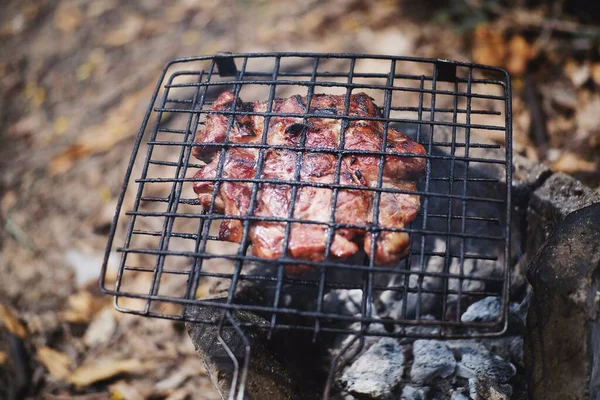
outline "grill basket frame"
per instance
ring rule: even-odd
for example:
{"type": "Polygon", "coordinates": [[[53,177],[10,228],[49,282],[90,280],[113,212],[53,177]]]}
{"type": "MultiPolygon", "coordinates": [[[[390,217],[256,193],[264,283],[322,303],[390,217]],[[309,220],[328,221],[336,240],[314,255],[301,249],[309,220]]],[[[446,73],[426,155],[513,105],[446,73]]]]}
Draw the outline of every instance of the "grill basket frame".
{"type": "MultiPolygon", "coordinates": [[[[503,333],[507,325],[509,266],[511,258],[512,115],[510,77],[502,68],[439,59],[357,54],[294,53],[220,53],[215,55],[177,59],[167,63],[160,76],[134,144],[110,231],[99,282],[102,292],[114,296],[117,309],[126,313],[184,321],[219,325],[219,331],[230,324],[242,336],[245,329],[258,328],[270,331],[291,329],[311,331],[315,338],[322,332],[356,335],[355,340],[362,340],[367,335],[400,337],[413,336],[437,338],[495,336],[503,333]],[[210,210],[182,214],[179,204],[203,209],[196,200],[185,198],[194,180],[188,175],[198,169],[191,156],[194,136],[198,126],[210,111],[210,99],[229,87],[239,97],[244,88],[252,85],[268,89],[268,104],[272,105],[281,87],[305,88],[307,97],[318,91],[342,90],[346,92],[346,105],[350,93],[367,91],[383,93],[382,116],[386,132],[389,124],[414,124],[417,128],[416,138],[426,149],[426,172],[419,189],[424,215],[405,228],[417,242],[415,253],[393,266],[377,266],[371,255],[361,264],[345,264],[339,261],[307,262],[288,258],[266,262],[275,273],[267,276],[244,274],[246,263],[264,261],[249,254],[247,236],[252,217],[243,217],[245,242],[235,254],[228,255],[208,253],[206,245],[217,238],[209,234],[210,223],[224,218],[210,210]],[[463,281],[474,277],[450,272],[452,260],[458,258],[461,272],[468,257],[485,260],[484,254],[470,255],[464,244],[468,240],[488,240],[502,243],[501,276],[494,277],[497,291],[477,294],[478,298],[495,294],[501,298],[501,312],[496,320],[489,322],[461,322],[461,297],[473,294],[462,293],[463,281]],[[409,293],[416,293],[418,305],[422,295],[428,293],[422,286],[425,278],[432,275],[445,282],[442,292],[432,293],[442,297],[443,316],[425,320],[419,310],[414,317],[380,319],[376,316],[373,299],[390,288],[374,285],[374,274],[402,274],[407,288],[410,276],[419,276],[416,291],[396,287],[406,305],[409,293]],[[323,311],[326,293],[336,289],[356,289],[362,291],[359,314],[352,316],[323,311]],[[163,276],[170,274],[164,260],[171,256],[189,259],[190,269],[177,273],[187,279],[185,292],[178,296],[160,294],[160,287],[163,276]],[[236,295],[237,286],[244,281],[269,281],[275,286],[270,305],[237,302],[236,295]],[[317,296],[314,310],[285,307],[282,299],[288,288],[302,285],[315,288],[317,296]],[[452,171],[459,162],[464,168],[464,176],[436,177],[449,185],[449,194],[430,192],[431,184],[435,179],[432,162],[448,162],[452,171]],[[230,282],[225,296],[218,299],[197,299],[200,279],[219,278],[230,282]],[[462,242],[459,254],[433,252],[425,249],[426,235],[439,235],[449,250],[452,237],[462,242]],[[505,207],[505,214],[497,217],[468,215],[468,207],[477,202],[491,202],[505,207]],[[469,178],[469,169],[474,165],[492,165],[504,170],[503,177],[493,180],[469,178]],[[482,143],[471,143],[471,131],[504,132],[505,147],[482,143]],[[152,275],[148,293],[134,292],[124,287],[130,273],[152,275]],[[314,279],[286,276],[283,266],[295,263],[314,265],[317,272],[314,279]],[[328,281],[327,271],[334,269],[362,275],[361,282],[351,284],[328,281]],[[207,259],[231,260],[234,264],[230,274],[203,271],[202,266],[207,259]],[[136,253],[157,258],[153,268],[127,267],[127,255],[136,253]],[[218,318],[203,320],[193,319],[185,311],[188,306],[206,307],[217,311],[218,318]],[[501,184],[506,190],[495,199],[477,195],[478,185],[501,184]],[[495,224],[501,236],[467,232],[467,225],[472,223],[495,224]],[[196,219],[200,227],[196,233],[182,233],[173,228],[177,219],[196,219]],[[131,242],[137,234],[158,238],[158,249],[136,248],[131,242]],[[155,183],[171,185],[170,195],[162,198],[145,195],[145,188],[155,183]],[[264,324],[241,322],[235,318],[235,311],[248,311],[266,316],[264,324]],[[429,274],[424,268],[425,257],[444,258],[444,271],[438,274],[429,274]],[[418,97],[418,105],[395,107],[393,97],[396,93],[412,93],[418,97]],[[161,219],[164,227],[153,231],[136,228],[136,221],[147,217],[161,219]],[[154,149],[163,145],[179,155],[178,161],[155,160],[154,149]],[[165,114],[182,114],[188,117],[185,129],[166,128],[169,121],[165,114]],[[359,72],[357,66],[368,61],[390,65],[386,71],[359,72]],[[160,178],[151,176],[152,165],[174,168],[174,177],[160,178]],[[504,119],[504,125],[476,124],[471,119],[477,115],[504,119]],[[172,238],[194,241],[194,251],[172,249],[172,238]],[[138,184],[132,210],[123,210],[124,203],[131,183],[138,184]],[[504,103],[495,111],[478,109],[471,104],[478,100],[504,103]],[[472,156],[478,149],[492,149],[504,154],[503,158],[485,158],[472,156]],[[428,232],[427,218],[446,220],[446,232],[439,230],[428,232]],[[448,213],[439,215],[428,211],[428,204],[434,202],[448,203],[448,213]],[[193,97],[168,97],[176,87],[193,90],[193,97]],[[479,94],[474,87],[497,86],[502,95],[479,94]],[[178,304],[179,313],[156,311],[155,304],[178,304]],[[166,204],[166,211],[142,211],[145,202],[166,204]],[[456,315],[446,319],[451,295],[458,296],[456,315]],[[253,70],[247,66],[258,60],[273,64],[273,69],[253,70]],[[434,140],[436,129],[450,131],[451,142],[434,140]],[[454,103],[449,109],[437,106],[435,100],[450,95],[454,103]],[[404,73],[414,64],[431,70],[429,74],[404,73]],[[119,260],[114,284],[109,276],[109,266],[115,257],[119,260]],[[420,325],[438,328],[425,334],[412,332],[409,328],[420,325]],[[341,63],[350,67],[339,71],[322,70],[329,63],[341,63]],[[124,245],[115,246],[118,229],[126,225],[124,245]],[[135,299],[142,307],[129,307],[122,304],[122,299],[135,299]],[[456,292],[448,289],[451,278],[460,281],[456,292]],[[163,134],[178,135],[184,140],[161,140],[163,134]],[[187,65],[206,64],[206,69],[179,69],[187,65]],[[453,215],[454,201],[463,207],[461,215],[453,215]],[[285,322],[287,315],[303,319],[302,323],[285,322]],[[464,142],[457,140],[457,130],[464,130],[464,142]],[[194,82],[177,83],[178,79],[196,77],[194,82]],[[416,114],[416,118],[396,117],[400,113],[416,114]],[[461,232],[454,231],[454,222],[461,222],[461,232]],[[134,176],[135,166],[141,167],[140,176],[134,176]],[[415,259],[421,263],[420,270],[411,264],[415,259]],[[476,77],[484,74],[494,75],[495,79],[476,77]],[[439,89],[451,84],[455,90],[439,89]],[[464,189],[462,193],[454,194],[458,186],[464,189]],[[142,150],[145,144],[149,147],[144,157],[142,150]],[[382,80],[382,85],[367,80],[382,80]],[[467,102],[462,109],[459,102],[467,102]]],[[[341,157],[358,151],[339,148],[330,152],[341,157]]],[[[329,223],[329,244],[334,230],[342,225],[332,219],[329,223]]],[[[221,153],[240,144],[215,144],[221,153]]],[[[257,176],[252,186],[255,194],[259,185],[268,181],[257,176]]],[[[269,147],[263,140],[263,145],[250,145],[262,152],[269,147]]],[[[221,111],[225,115],[245,114],[245,111],[221,111]]],[[[382,159],[386,148],[379,152],[366,152],[382,159]]],[[[346,123],[352,116],[337,116],[346,123]]],[[[274,113],[260,113],[268,120],[274,113]]],[[[306,149],[290,148],[303,154],[306,149]]],[[[218,182],[226,181],[219,175],[218,182]]]]}

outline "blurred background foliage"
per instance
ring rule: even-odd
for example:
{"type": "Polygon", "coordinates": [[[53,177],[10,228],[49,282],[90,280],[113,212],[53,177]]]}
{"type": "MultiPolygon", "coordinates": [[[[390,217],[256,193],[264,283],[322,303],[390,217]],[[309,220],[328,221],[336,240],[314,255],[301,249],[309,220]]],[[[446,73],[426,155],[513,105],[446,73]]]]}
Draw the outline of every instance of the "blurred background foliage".
{"type": "Polygon", "coordinates": [[[200,399],[217,398],[180,324],[116,315],[109,300],[98,293],[95,282],[117,196],[133,140],[159,73],[169,58],[210,54],[219,51],[273,51],[362,52],[457,59],[504,67],[512,74],[514,93],[514,150],[550,167],[571,174],[598,189],[600,150],[600,1],[468,0],[377,1],[359,0],[271,0],[175,1],[141,0],[123,2],[116,0],[3,0],[0,12],[0,233],[0,399],[14,393],[40,398],[137,398],[200,399]]]}

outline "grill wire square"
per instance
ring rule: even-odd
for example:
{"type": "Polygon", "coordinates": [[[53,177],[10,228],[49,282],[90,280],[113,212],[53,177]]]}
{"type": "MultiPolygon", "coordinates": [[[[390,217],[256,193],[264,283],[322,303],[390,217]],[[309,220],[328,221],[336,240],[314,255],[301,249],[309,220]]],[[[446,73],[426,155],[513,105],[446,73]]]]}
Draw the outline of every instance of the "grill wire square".
{"type": "MultiPolygon", "coordinates": [[[[117,308],[122,312],[185,321],[234,326],[237,330],[255,328],[272,332],[280,330],[304,330],[316,337],[324,332],[401,337],[412,336],[440,338],[500,335],[506,329],[510,244],[511,133],[510,76],[502,69],[453,61],[372,55],[297,53],[267,53],[259,54],[221,54],[170,61],[162,72],[135,143],[109,236],[100,282],[103,291],[114,296],[117,308]],[[401,131],[426,148],[426,155],[403,155],[425,158],[426,168],[414,193],[421,197],[421,208],[415,220],[399,230],[410,234],[410,255],[391,265],[377,265],[373,255],[359,254],[343,261],[328,256],[324,261],[298,260],[285,255],[275,260],[260,259],[249,251],[248,229],[262,217],[253,215],[238,217],[244,227],[242,244],[220,241],[218,234],[220,221],[233,218],[217,213],[213,206],[204,210],[192,189],[195,173],[206,164],[192,156],[195,132],[204,125],[216,98],[225,91],[231,91],[244,102],[263,101],[272,106],[274,99],[297,95],[309,97],[321,93],[349,96],[363,91],[380,106],[383,125],[401,131]],[[501,311],[496,321],[465,321],[461,316],[469,305],[490,295],[501,298],[501,311]],[[310,265],[314,270],[303,275],[286,274],[286,267],[310,265]],[[261,317],[260,322],[235,319],[236,312],[249,311],[261,317]],[[212,311],[200,314],[188,312],[193,306],[212,311]]],[[[327,230],[329,244],[334,231],[344,225],[335,222],[335,206],[330,221],[315,221],[327,230]]],[[[211,147],[220,154],[243,145],[236,142],[216,143],[211,147]]],[[[288,211],[284,242],[289,240],[291,224],[300,222],[288,211]]],[[[257,190],[268,181],[258,176],[252,182],[255,203],[257,190]]],[[[296,179],[285,183],[295,191],[310,184],[296,179]]],[[[341,148],[326,150],[340,159],[352,152],[341,148]]],[[[339,162],[333,185],[325,184],[336,195],[339,189],[339,162]]],[[[312,149],[293,147],[302,161],[312,149]]],[[[368,235],[379,235],[383,228],[376,225],[367,227],[368,235]]],[[[270,145],[251,144],[262,156],[270,145]]],[[[215,187],[229,180],[218,172],[215,187]]],[[[229,118],[243,110],[221,111],[229,118]]],[[[347,114],[335,117],[346,123],[351,119],[347,114]]],[[[266,121],[277,113],[262,112],[266,121]]],[[[374,154],[383,159],[384,150],[374,154]]],[[[379,186],[374,193],[386,192],[379,186]]]]}

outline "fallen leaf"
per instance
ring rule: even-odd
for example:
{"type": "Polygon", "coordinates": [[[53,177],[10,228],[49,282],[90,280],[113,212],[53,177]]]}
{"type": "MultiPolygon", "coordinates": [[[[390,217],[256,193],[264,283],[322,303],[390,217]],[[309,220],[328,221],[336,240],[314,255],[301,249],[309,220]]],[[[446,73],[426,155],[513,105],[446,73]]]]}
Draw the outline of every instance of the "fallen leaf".
{"type": "Polygon", "coordinates": [[[0,79],[5,75],[8,68],[7,65],[7,63],[3,62],[0,61],[0,79]]]}
{"type": "Polygon", "coordinates": [[[138,387],[131,383],[121,380],[109,386],[111,394],[111,400],[143,400],[149,397],[148,394],[150,393],[145,393],[138,388],[138,387]]]}
{"type": "Polygon", "coordinates": [[[0,215],[5,216],[7,216],[8,212],[16,205],[18,201],[18,197],[15,191],[13,190],[8,190],[4,195],[0,201],[0,215]]]}
{"type": "Polygon", "coordinates": [[[92,294],[86,291],[79,291],[69,297],[67,302],[69,307],[66,310],[59,313],[60,318],[65,322],[74,323],[88,323],[101,308],[103,308],[106,303],[106,299],[93,296],[92,294]]]}
{"type": "Polygon", "coordinates": [[[139,360],[135,359],[118,360],[110,359],[95,360],[78,368],[68,377],[68,381],[78,387],[85,387],[100,381],[106,380],[122,374],[136,373],[141,373],[148,369],[149,365],[142,364],[139,360]]]}
{"type": "Polygon", "coordinates": [[[8,359],[8,354],[6,352],[0,351],[0,366],[4,364],[8,359]]]}
{"type": "Polygon", "coordinates": [[[118,4],[116,0],[105,0],[101,1],[94,1],[89,3],[87,10],[87,16],[91,18],[95,18],[100,16],[106,12],[116,7],[118,4]]]}
{"type": "Polygon", "coordinates": [[[17,35],[23,32],[26,28],[26,15],[23,13],[19,13],[13,17],[10,21],[7,21],[4,25],[0,26],[0,37],[11,36],[17,35]]]}
{"type": "Polygon", "coordinates": [[[497,66],[504,64],[506,53],[506,47],[502,32],[493,28],[485,24],[481,24],[476,27],[473,36],[473,58],[476,63],[497,66]]]}
{"type": "Polygon", "coordinates": [[[140,15],[131,13],[125,16],[122,21],[120,26],[116,29],[111,31],[102,38],[102,43],[105,45],[116,47],[125,45],[131,42],[139,36],[143,29],[146,20],[140,15]]]}
{"type": "Polygon", "coordinates": [[[61,116],[57,118],[54,122],[54,130],[55,134],[60,136],[64,135],[67,131],[69,127],[70,123],[69,119],[61,116]]]}
{"type": "Polygon", "coordinates": [[[99,312],[89,325],[86,331],[83,339],[85,344],[90,347],[96,347],[109,342],[117,328],[116,321],[112,307],[106,307],[101,311],[99,312]]]}
{"type": "Polygon", "coordinates": [[[534,56],[534,50],[525,39],[523,36],[517,34],[512,37],[508,43],[508,56],[505,65],[507,70],[512,74],[517,75],[521,75],[525,73],[529,62],[534,56]]]}
{"type": "Polygon", "coordinates": [[[592,65],[592,78],[595,84],[600,86],[600,62],[597,62],[592,65]]]}
{"type": "Polygon", "coordinates": [[[182,35],[181,39],[182,43],[184,46],[188,46],[195,45],[200,42],[200,33],[196,30],[186,30],[182,35]]]}
{"type": "Polygon", "coordinates": [[[563,69],[565,74],[571,81],[575,87],[579,88],[588,81],[590,77],[591,71],[590,65],[586,63],[581,64],[574,60],[568,60],[563,69]]]}
{"type": "Polygon", "coordinates": [[[67,6],[65,7],[60,7],[57,11],[54,18],[54,26],[64,33],[72,33],[76,31],[82,23],[85,18],[77,6],[67,6]]]}
{"type": "Polygon", "coordinates": [[[15,313],[10,310],[2,304],[0,304],[0,321],[9,332],[18,337],[22,339],[26,337],[26,330],[19,320],[15,313]]]}
{"type": "Polygon", "coordinates": [[[24,94],[25,98],[31,102],[35,106],[39,106],[44,103],[46,93],[44,88],[38,85],[34,82],[30,82],[25,85],[24,94]]]}
{"type": "Polygon", "coordinates": [[[70,357],[66,354],[48,347],[46,346],[40,346],[37,350],[37,358],[46,368],[51,376],[59,380],[65,380],[70,374],[70,367],[71,361],[70,357]]]}
{"type": "Polygon", "coordinates": [[[135,112],[136,108],[141,104],[142,99],[149,97],[154,86],[153,84],[126,97],[115,107],[108,112],[104,122],[89,129],[82,135],[78,137],[72,145],[63,152],[54,157],[51,161],[49,166],[50,174],[55,175],[65,173],[79,160],[92,154],[105,152],[111,149],[114,145],[123,140],[134,135],[137,129],[137,121],[131,117],[135,112]]]}
{"type": "Polygon", "coordinates": [[[6,135],[12,137],[16,137],[28,135],[35,133],[40,130],[43,126],[47,124],[46,120],[41,113],[33,113],[21,119],[11,126],[6,130],[6,135]]]}
{"type": "Polygon", "coordinates": [[[597,162],[589,161],[582,159],[580,155],[569,151],[562,154],[551,166],[553,170],[570,174],[574,173],[583,172],[595,172],[598,168],[597,162]]]}

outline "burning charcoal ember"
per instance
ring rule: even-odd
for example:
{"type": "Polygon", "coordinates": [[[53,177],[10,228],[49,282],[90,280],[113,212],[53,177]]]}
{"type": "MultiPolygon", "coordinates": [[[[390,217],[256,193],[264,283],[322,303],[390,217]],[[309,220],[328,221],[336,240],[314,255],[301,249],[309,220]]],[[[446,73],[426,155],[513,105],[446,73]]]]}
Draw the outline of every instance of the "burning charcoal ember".
{"type": "Polygon", "coordinates": [[[456,361],[453,354],[445,343],[437,340],[416,340],[413,345],[413,350],[414,360],[410,375],[413,382],[421,384],[428,383],[439,377],[446,378],[454,373],[456,366],[456,361]]]}
{"type": "Polygon", "coordinates": [[[418,387],[407,385],[403,388],[400,400],[427,400],[427,395],[430,389],[429,387],[418,387]]]}
{"type": "Polygon", "coordinates": [[[470,305],[461,317],[461,322],[491,322],[495,321],[500,317],[502,302],[499,297],[490,296],[470,305]]]}
{"type": "Polygon", "coordinates": [[[507,382],[516,374],[516,368],[510,362],[506,361],[500,357],[492,354],[486,349],[479,347],[462,347],[457,349],[460,356],[460,361],[458,361],[456,372],[458,377],[467,378],[475,378],[479,376],[486,376],[496,382],[503,383],[507,382]]]}
{"type": "Polygon", "coordinates": [[[405,365],[405,358],[401,348],[397,340],[390,338],[382,338],[355,360],[344,372],[341,378],[341,382],[348,392],[358,395],[365,396],[376,399],[386,398],[390,397],[395,387],[399,384],[403,374],[405,365]]]}
{"type": "Polygon", "coordinates": [[[481,376],[477,378],[472,378],[468,380],[469,388],[470,398],[474,400],[510,400],[512,395],[512,387],[509,385],[500,385],[485,376],[481,376]]]}

